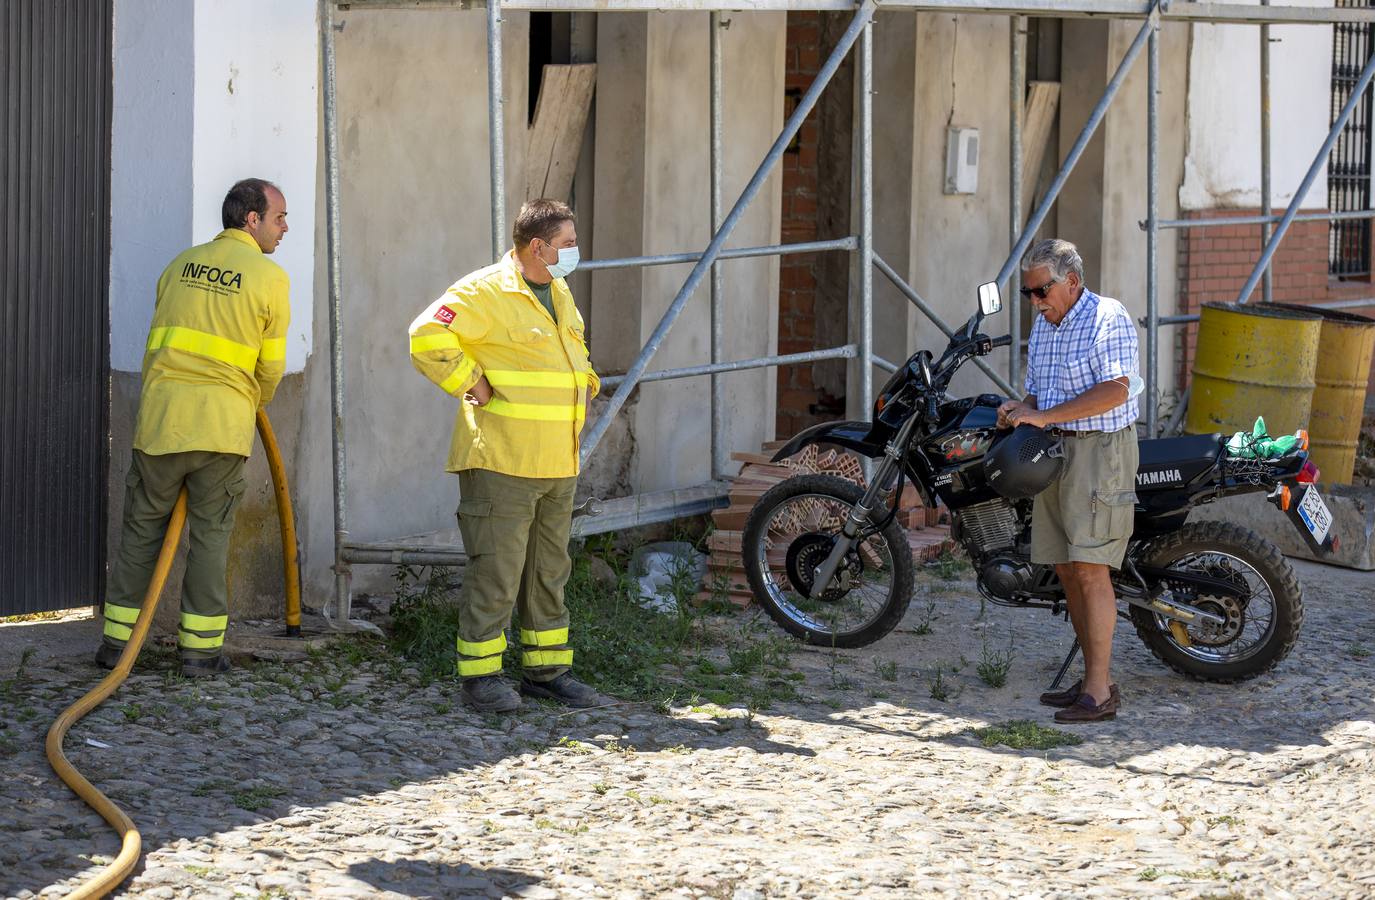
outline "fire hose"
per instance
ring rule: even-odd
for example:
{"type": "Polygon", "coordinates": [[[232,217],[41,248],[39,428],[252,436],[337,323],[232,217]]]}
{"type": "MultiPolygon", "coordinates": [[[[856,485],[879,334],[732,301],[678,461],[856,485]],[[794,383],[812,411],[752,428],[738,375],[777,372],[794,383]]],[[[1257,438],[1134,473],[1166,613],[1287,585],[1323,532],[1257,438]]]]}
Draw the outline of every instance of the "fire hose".
{"type": "MultiPolygon", "coordinates": [[[[141,851],[141,835],[134,823],[118,806],[74,768],[63,752],[63,740],[72,726],[115,692],[127,677],[145,641],[172,564],[186,518],[187,490],[183,486],[172,512],[165,536],[136,622],[115,667],[97,686],[66,709],[54,722],[48,732],[45,745],[48,759],[57,776],[107,822],[121,838],[121,851],[110,865],[85,881],[68,895],[68,900],[103,897],[121,883],[136,867],[141,851]]],[[[284,561],[287,635],[300,635],[300,595],[294,522],[284,469],[275,436],[265,412],[258,409],[257,424],[272,475],[281,531],[284,561]]]]}

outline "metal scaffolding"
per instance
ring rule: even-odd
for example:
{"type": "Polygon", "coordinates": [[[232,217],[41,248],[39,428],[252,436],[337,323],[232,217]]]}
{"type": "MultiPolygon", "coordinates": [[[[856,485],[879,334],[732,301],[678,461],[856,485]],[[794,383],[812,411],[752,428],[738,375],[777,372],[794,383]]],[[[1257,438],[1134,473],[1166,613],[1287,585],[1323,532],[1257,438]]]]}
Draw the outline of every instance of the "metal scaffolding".
{"type": "MultiPolygon", "coordinates": [[[[586,463],[633,390],[641,383],[710,375],[711,480],[704,485],[607,501],[604,513],[575,522],[575,534],[589,534],[707,512],[723,503],[726,493],[722,373],[840,358],[857,360],[859,402],[866,411],[872,407],[874,366],[891,373],[897,366],[873,353],[873,281],[875,269],[947,336],[954,331],[903,277],[875,252],[873,237],[873,16],[878,9],[1005,16],[1011,18],[1010,141],[1010,251],[995,280],[1007,292],[1023,257],[1139,56],[1148,53],[1148,122],[1147,219],[1141,223],[1147,242],[1147,348],[1146,433],[1158,434],[1159,328],[1198,320],[1196,316],[1160,316],[1157,277],[1159,233],[1163,230],[1261,223],[1265,247],[1237,301],[1244,304],[1263,279],[1265,300],[1270,297],[1269,266],[1278,245],[1293,222],[1375,217],[1375,211],[1298,215],[1298,209],[1355,105],[1375,74],[1373,55],[1283,216],[1270,215],[1269,24],[1375,23],[1375,9],[1141,0],[1008,0],[985,6],[960,0],[486,0],[321,0],[321,50],[324,92],[328,276],[332,410],[336,618],[348,622],[352,564],[463,564],[462,547],[417,537],[370,543],[350,542],[347,517],[344,368],[334,10],[351,9],[486,8],[493,257],[507,249],[505,147],[502,71],[502,11],[603,12],[701,11],[710,13],[710,208],[712,239],[701,252],[587,261],[580,268],[587,271],[690,263],[694,266],[626,374],[602,379],[603,386],[616,388],[608,406],[586,434],[581,457],[586,463]],[[1159,27],[1170,21],[1259,25],[1261,34],[1262,216],[1162,221],[1158,218],[1159,27]],[[735,203],[722,216],[722,11],[852,11],[853,19],[735,203]],[[841,239],[726,250],[725,244],[843,61],[857,44],[858,233],[841,239]],[[858,334],[841,347],[733,361],[723,360],[724,296],[720,260],[818,252],[849,252],[857,269],[858,334]],[[1141,27],[1041,201],[1024,224],[1021,207],[1025,29],[1027,17],[1144,20],[1141,27]],[[648,366],[694,292],[710,276],[710,363],[649,373],[648,366]]],[[[1013,339],[1006,379],[982,358],[974,360],[1000,391],[1019,395],[1022,349],[1019,295],[1007,293],[1013,339]]],[[[1187,390],[1168,429],[1176,428],[1187,403],[1187,390]]],[[[1322,305],[1330,307],[1375,304],[1369,300],[1322,305]]]]}

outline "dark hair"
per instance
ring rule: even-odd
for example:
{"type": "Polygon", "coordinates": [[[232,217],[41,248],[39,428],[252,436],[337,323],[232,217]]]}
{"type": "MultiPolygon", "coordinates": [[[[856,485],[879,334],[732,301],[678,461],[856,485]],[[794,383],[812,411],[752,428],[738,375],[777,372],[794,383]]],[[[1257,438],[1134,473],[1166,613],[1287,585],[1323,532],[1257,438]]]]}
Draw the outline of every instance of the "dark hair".
{"type": "Polygon", "coordinates": [[[266,191],[270,188],[279,191],[275,184],[260,178],[246,178],[234,184],[226,195],[222,205],[222,224],[225,229],[244,227],[249,212],[257,212],[261,218],[266,216],[268,205],[266,191]]]}
{"type": "Polygon", "coordinates": [[[570,207],[560,201],[548,199],[536,199],[525,203],[516,218],[513,229],[514,244],[518,248],[525,248],[533,239],[537,238],[549,243],[560,229],[564,222],[573,222],[577,220],[570,207]]]}

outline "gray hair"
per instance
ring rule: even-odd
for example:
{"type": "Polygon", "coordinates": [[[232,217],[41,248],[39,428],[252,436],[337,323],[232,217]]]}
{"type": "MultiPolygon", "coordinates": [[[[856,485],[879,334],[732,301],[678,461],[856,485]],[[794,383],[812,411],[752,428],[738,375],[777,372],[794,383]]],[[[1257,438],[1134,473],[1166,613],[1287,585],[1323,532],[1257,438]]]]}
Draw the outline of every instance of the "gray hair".
{"type": "Polygon", "coordinates": [[[1065,240],[1053,238],[1043,240],[1034,245],[1023,259],[1021,265],[1021,270],[1025,272],[1046,266],[1057,282],[1063,282],[1070,272],[1076,273],[1081,284],[1084,280],[1083,261],[1075,245],[1065,240]]]}

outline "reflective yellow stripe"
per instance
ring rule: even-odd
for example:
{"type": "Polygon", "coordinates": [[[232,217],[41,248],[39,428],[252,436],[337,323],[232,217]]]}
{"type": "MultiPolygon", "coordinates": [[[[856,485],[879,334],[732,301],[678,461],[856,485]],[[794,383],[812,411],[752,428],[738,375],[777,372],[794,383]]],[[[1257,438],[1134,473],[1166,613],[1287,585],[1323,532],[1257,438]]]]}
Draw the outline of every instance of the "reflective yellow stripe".
{"type": "Polygon", "coordinates": [[[457,652],[463,656],[476,657],[485,657],[501,653],[507,648],[507,640],[504,632],[496,638],[480,642],[466,642],[460,638],[457,642],[457,652]]]}
{"type": "Polygon", "coordinates": [[[538,650],[530,651],[523,651],[522,657],[523,665],[530,667],[563,666],[571,666],[573,657],[573,650],[538,650]]]}
{"type": "Polygon", "coordinates": [[[456,369],[440,383],[440,388],[449,394],[454,395],[464,388],[476,367],[476,362],[466,356],[458,365],[456,369]]]}
{"type": "Polygon", "coordinates": [[[139,612],[138,608],[127,607],[115,605],[107,602],[104,608],[104,618],[120,623],[131,624],[136,622],[139,612]]]}
{"type": "Polygon", "coordinates": [[[520,634],[522,643],[527,646],[544,647],[559,646],[567,643],[568,637],[568,627],[541,631],[521,629],[520,634]]]}
{"type": "Polygon", "coordinates": [[[438,349],[458,349],[460,345],[458,336],[446,330],[441,332],[419,335],[411,335],[409,339],[410,353],[413,355],[438,349]]]}
{"type": "Polygon", "coordinates": [[[576,421],[580,409],[580,405],[543,405],[524,403],[514,403],[498,398],[494,398],[479,408],[491,414],[509,418],[539,421],[548,421],[571,422],[576,421]]]}
{"type": "Polygon", "coordinates": [[[167,326],[150,329],[147,351],[153,351],[164,348],[176,349],[208,357],[237,367],[251,373],[255,366],[259,352],[254,348],[213,334],[179,326],[167,326]]]}
{"type": "Polygon", "coordinates": [[[460,659],[457,664],[457,671],[460,676],[480,676],[500,672],[502,668],[502,657],[498,655],[474,660],[460,659]]]}
{"type": "Polygon", "coordinates": [[[586,373],[543,371],[523,371],[489,370],[485,373],[490,383],[495,387],[553,387],[576,388],[587,381],[586,373]]]}
{"type": "Polygon", "coordinates": [[[223,634],[212,637],[202,637],[183,630],[179,632],[179,644],[182,648],[191,649],[216,649],[222,646],[224,639],[223,634]]]}
{"type": "Polygon", "coordinates": [[[107,619],[104,624],[104,635],[120,641],[128,641],[132,635],[132,628],[128,626],[114,622],[112,622],[107,619]]]}
{"type": "Polygon", "coordinates": [[[189,613],[181,612],[181,627],[186,630],[197,631],[222,631],[227,627],[228,616],[205,616],[189,613]]]}
{"type": "Polygon", "coordinates": [[[267,338],[262,341],[262,346],[259,355],[260,359],[268,361],[280,361],[285,359],[286,351],[286,338],[267,338]]]}

